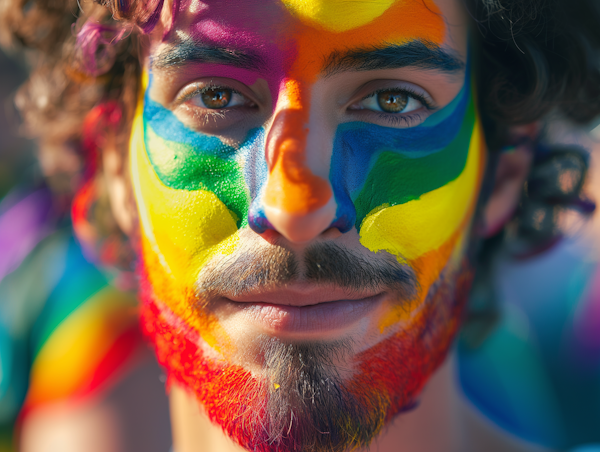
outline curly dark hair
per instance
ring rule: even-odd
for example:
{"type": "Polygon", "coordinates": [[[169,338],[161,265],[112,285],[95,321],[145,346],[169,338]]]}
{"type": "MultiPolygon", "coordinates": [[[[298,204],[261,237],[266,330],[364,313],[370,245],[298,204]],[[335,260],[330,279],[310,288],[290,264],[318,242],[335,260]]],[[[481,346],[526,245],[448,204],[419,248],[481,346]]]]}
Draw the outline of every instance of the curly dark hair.
{"type": "MultiPolygon", "coordinates": [[[[103,192],[101,172],[97,170],[98,151],[107,140],[115,140],[125,153],[140,77],[139,43],[158,21],[162,9],[170,6],[175,12],[179,0],[18,0],[0,0],[0,41],[6,46],[17,45],[29,49],[33,73],[15,98],[28,132],[39,140],[40,161],[51,186],[59,193],[73,194],[85,184],[88,201],[92,181],[99,198],[103,192]]],[[[475,58],[478,84],[478,99],[492,161],[487,179],[492,180],[494,156],[507,144],[507,132],[510,126],[538,121],[550,113],[558,113],[568,120],[581,124],[587,123],[600,114],[600,2],[593,0],[464,0],[476,26],[479,36],[475,58]]],[[[546,152],[535,160],[529,183],[516,216],[520,235],[536,245],[551,242],[556,235],[556,214],[561,209],[574,207],[589,213],[594,208],[580,196],[588,163],[583,153],[563,150],[555,153],[546,152]],[[562,190],[558,179],[567,170],[573,179],[568,191],[562,190]],[[546,182],[539,183],[540,174],[544,175],[546,182]]],[[[114,235],[118,229],[112,220],[105,203],[97,202],[93,215],[95,227],[101,231],[93,237],[114,235]]]]}

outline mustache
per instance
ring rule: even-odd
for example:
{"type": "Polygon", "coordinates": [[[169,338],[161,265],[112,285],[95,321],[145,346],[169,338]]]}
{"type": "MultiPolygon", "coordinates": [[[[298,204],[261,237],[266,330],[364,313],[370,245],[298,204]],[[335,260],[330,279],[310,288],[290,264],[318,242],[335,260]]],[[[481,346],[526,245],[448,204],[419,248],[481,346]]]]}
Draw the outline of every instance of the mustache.
{"type": "Polygon", "coordinates": [[[306,282],[321,285],[336,285],[350,292],[378,291],[385,290],[397,292],[406,297],[416,294],[417,280],[414,270],[407,264],[402,264],[393,256],[388,254],[379,259],[371,261],[357,253],[334,243],[322,242],[310,245],[302,255],[283,247],[275,245],[259,250],[254,244],[243,244],[240,251],[225,257],[201,273],[197,288],[197,296],[201,299],[209,299],[222,295],[240,296],[254,291],[277,287],[296,282],[306,282]]]}

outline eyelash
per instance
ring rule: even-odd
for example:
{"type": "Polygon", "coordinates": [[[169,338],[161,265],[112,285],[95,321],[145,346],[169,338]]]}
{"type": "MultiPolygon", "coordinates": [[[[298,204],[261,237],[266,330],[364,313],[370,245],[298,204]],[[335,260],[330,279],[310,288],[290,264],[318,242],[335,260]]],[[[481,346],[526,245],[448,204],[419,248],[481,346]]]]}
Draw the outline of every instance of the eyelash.
{"type": "Polygon", "coordinates": [[[426,98],[421,94],[407,87],[399,88],[389,87],[391,88],[382,88],[377,90],[362,98],[361,101],[363,101],[369,98],[385,92],[396,91],[401,92],[419,101],[424,106],[429,110],[433,110],[437,108],[437,106],[433,102],[426,98]]]}
{"type": "Polygon", "coordinates": [[[413,126],[415,122],[418,123],[422,122],[424,119],[422,113],[416,113],[401,115],[379,112],[375,112],[381,120],[388,122],[390,125],[395,126],[409,127],[413,126]]]}
{"type": "MultiPolygon", "coordinates": [[[[377,118],[386,122],[393,126],[410,127],[420,123],[425,119],[423,116],[423,112],[412,112],[407,114],[378,112],[370,110],[357,110],[364,114],[366,112],[377,115],[377,118]]],[[[396,91],[404,93],[420,102],[429,112],[436,111],[439,107],[432,101],[421,94],[407,87],[396,89],[393,86],[388,88],[382,88],[375,91],[362,98],[360,102],[372,97],[376,96],[381,93],[392,91],[396,91]]]]}
{"type": "MultiPolygon", "coordinates": [[[[234,88],[230,86],[226,86],[217,84],[209,83],[211,84],[203,85],[200,87],[196,84],[191,88],[187,90],[175,100],[174,105],[178,106],[193,99],[195,97],[203,94],[210,90],[215,90],[224,89],[229,90],[233,93],[240,95],[247,99],[253,104],[255,104],[248,97],[239,91],[234,88]]],[[[219,112],[223,112],[223,110],[227,110],[229,108],[219,109],[206,109],[212,113],[219,112]]]]}
{"type": "MultiPolygon", "coordinates": [[[[420,123],[425,119],[423,111],[411,112],[405,114],[380,112],[364,109],[366,110],[354,110],[363,114],[376,115],[378,120],[386,122],[395,127],[410,127],[420,123]]],[[[200,86],[196,85],[190,88],[185,92],[174,102],[175,106],[181,105],[191,100],[195,97],[203,94],[210,90],[227,89],[234,93],[242,96],[247,99],[250,103],[254,104],[247,96],[232,87],[218,84],[211,83],[209,84],[200,86]]],[[[363,97],[360,102],[384,92],[395,91],[404,93],[418,101],[430,112],[436,111],[439,107],[433,102],[421,94],[407,87],[397,89],[393,87],[379,89],[363,97]]],[[[227,107],[222,109],[199,108],[203,113],[199,113],[196,109],[195,115],[206,124],[211,120],[217,120],[224,117],[225,111],[234,109],[237,107],[227,107]]]]}
{"type": "Polygon", "coordinates": [[[204,84],[196,83],[187,88],[174,100],[172,108],[182,107],[186,109],[190,115],[194,118],[195,126],[200,128],[207,127],[211,128],[216,126],[216,130],[226,127],[233,121],[239,120],[246,116],[248,110],[240,107],[256,107],[255,103],[245,95],[231,86],[215,83],[204,84]],[[200,96],[210,90],[218,90],[225,89],[229,90],[234,94],[241,95],[249,104],[217,109],[204,108],[199,106],[195,106],[190,103],[196,96],[200,96]]]}

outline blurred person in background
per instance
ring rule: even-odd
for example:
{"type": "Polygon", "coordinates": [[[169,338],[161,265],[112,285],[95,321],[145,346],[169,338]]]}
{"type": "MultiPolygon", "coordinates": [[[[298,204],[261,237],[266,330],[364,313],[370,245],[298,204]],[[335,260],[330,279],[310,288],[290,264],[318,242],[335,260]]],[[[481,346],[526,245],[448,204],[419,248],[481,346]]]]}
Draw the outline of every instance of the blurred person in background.
{"type": "Polygon", "coordinates": [[[22,175],[31,176],[34,159],[31,142],[18,134],[19,124],[12,97],[17,88],[26,80],[27,73],[23,59],[8,55],[0,51],[0,98],[2,105],[0,112],[0,131],[2,138],[0,149],[0,197],[4,197],[12,187],[18,185],[22,175]]]}
{"type": "Polygon", "coordinates": [[[557,245],[565,212],[592,213],[594,204],[582,195],[588,160],[583,149],[552,145],[550,113],[564,121],[588,124],[600,113],[598,60],[600,10],[595,2],[396,1],[392,2],[187,2],[26,3],[4,0],[0,5],[4,41],[30,47],[33,72],[16,100],[30,132],[40,140],[39,157],[48,187],[6,202],[0,230],[12,246],[0,288],[3,327],[2,404],[10,423],[18,416],[22,450],[137,450],[168,450],[158,376],[138,336],[134,291],[137,285],[144,329],[167,372],[175,446],[179,452],[199,450],[342,450],[372,446],[381,450],[555,450],[598,442],[598,358],[594,338],[597,290],[583,282],[567,308],[559,293],[541,317],[552,310],[556,323],[538,328],[532,310],[531,335],[514,334],[515,306],[522,311],[538,297],[505,304],[496,279],[499,255],[532,258],[557,245]],[[453,339],[464,318],[458,363],[463,390],[477,408],[503,430],[499,430],[463,402],[453,381],[453,339]],[[560,354],[552,340],[572,325],[579,342],[568,339],[560,354]],[[583,299],[574,323],[561,312],[583,299]],[[65,219],[70,211],[75,240],[65,219]],[[556,336],[538,334],[547,326],[556,336]]]}
{"type": "Polygon", "coordinates": [[[146,450],[167,450],[171,444],[167,403],[160,371],[141,340],[135,308],[135,298],[110,288],[112,283],[124,287],[74,239],[71,221],[71,196],[65,192],[66,177],[44,180],[34,155],[32,143],[19,135],[20,126],[14,103],[14,91],[28,78],[23,54],[0,54],[0,98],[4,101],[0,112],[0,452],[16,451],[20,424],[47,433],[31,435],[33,443],[25,441],[21,446],[26,450],[146,450]],[[140,416],[138,411],[147,409],[148,417],[140,416]],[[50,417],[54,423],[44,422],[50,417]]]}
{"type": "MultiPolygon", "coordinates": [[[[0,52],[0,85],[2,89],[0,96],[3,107],[0,111],[0,134],[2,138],[0,146],[0,199],[5,197],[7,192],[20,182],[20,176],[24,176],[24,167],[33,163],[34,156],[26,140],[19,136],[15,129],[16,117],[10,112],[14,112],[11,96],[18,86],[26,80],[26,72],[21,61],[9,57],[4,52],[0,52]]],[[[11,437],[11,428],[2,422],[2,440],[5,444],[11,437]]],[[[7,413],[11,410],[3,409],[3,420],[12,418],[15,413],[7,413]]],[[[5,350],[11,338],[3,336],[1,349],[5,350]]],[[[1,366],[2,374],[6,373],[5,366],[1,366]]],[[[6,351],[0,353],[4,357],[6,351]]],[[[18,405],[12,409],[18,409],[18,405]]]]}

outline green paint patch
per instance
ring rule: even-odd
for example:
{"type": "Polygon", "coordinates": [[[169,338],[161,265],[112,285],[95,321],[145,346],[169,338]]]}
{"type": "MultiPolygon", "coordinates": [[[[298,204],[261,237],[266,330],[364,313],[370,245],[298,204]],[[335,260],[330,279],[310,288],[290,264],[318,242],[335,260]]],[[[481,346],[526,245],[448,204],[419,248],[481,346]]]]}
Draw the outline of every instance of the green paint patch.
{"type": "Polygon", "coordinates": [[[247,214],[249,209],[250,197],[246,187],[242,170],[238,162],[231,158],[222,158],[197,152],[192,146],[165,140],[156,134],[150,126],[145,126],[145,133],[146,150],[150,161],[157,175],[163,184],[173,189],[193,191],[198,190],[206,190],[215,193],[233,214],[238,228],[245,227],[247,223],[247,214]]]}
{"type": "Polygon", "coordinates": [[[459,132],[453,141],[445,148],[438,152],[419,158],[412,158],[406,157],[393,150],[382,150],[368,175],[363,188],[354,200],[357,213],[356,226],[358,229],[367,215],[383,206],[388,207],[419,199],[422,195],[441,187],[456,179],[462,172],[466,165],[471,138],[476,119],[474,104],[470,103],[459,132]]]}

